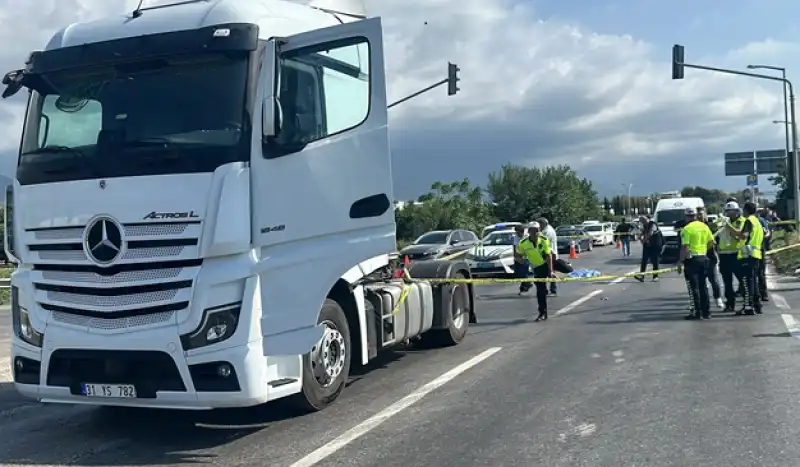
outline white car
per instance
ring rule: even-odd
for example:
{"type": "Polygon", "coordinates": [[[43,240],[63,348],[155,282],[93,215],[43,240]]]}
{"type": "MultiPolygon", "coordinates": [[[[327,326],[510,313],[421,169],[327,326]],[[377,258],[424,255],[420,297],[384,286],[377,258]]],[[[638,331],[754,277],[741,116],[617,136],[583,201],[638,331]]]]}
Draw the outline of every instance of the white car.
{"type": "Polygon", "coordinates": [[[466,260],[469,265],[472,276],[481,276],[503,274],[513,274],[514,270],[513,246],[517,233],[512,229],[504,230],[492,232],[483,239],[482,243],[471,248],[466,255],[466,260]]]}
{"type": "Polygon", "coordinates": [[[584,224],[582,227],[587,234],[591,237],[594,245],[602,246],[614,244],[614,237],[613,230],[610,223],[592,223],[590,224],[584,224]]]}

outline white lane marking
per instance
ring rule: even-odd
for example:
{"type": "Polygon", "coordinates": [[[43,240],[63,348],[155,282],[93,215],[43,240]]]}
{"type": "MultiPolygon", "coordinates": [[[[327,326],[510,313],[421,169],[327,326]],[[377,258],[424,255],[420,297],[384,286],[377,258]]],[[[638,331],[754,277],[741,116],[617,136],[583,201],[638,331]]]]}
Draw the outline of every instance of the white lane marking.
{"type": "Polygon", "coordinates": [[[786,299],[781,295],[773,292],[769,295],[775,305],[779,308],[787,311],[791,309],[791,307],[786,299]]]}
{"type": "Polygon", "coordinates": [[[622,357],[624,354],[625,353],[621,350],[616,350],[611,352],[614,357],[622,357]]]}
{"type": "Polygon", "coordinates": [[[592,353],[590,356],[593,358],[601,358],[601,355],[597,353],[592,353]]]}
{"type": "Polygon", "coordinates": [[[625,361],[625,359],[623,358],[616,358],[615,361],[615,363],[620,364],[620,363],[624,363],[625,361]]]}
{"type": "Polygon", "coordinates": [[[0,357],[0,383],[10,382],[14,379],[12,379],[11,357],[0,357]]]}
{"type": "Polygon", "coordinates": [[[602,293],[603,291],[602,289],[598,289],[593,291],[582,297],[568,304],[559,310],[554,314],[557,316],[562,315],[569,312],[573,310],[577,307],[581,305],[592,298],[602,293]]]}
{"type": "Polygon", "coordinates": [[[393,416],[417,402],[425,396],[501,350],[501,347],[493,347],[459,365],[389,406],[377,414],[352,428],[335,439],[319,448],[291,465],[291,467],[310,467],[322,461],[350,443],[371,431],[393,416]]]}
{"type": "Polygon", "coordinates": [[[788,314],[782,314],[781,316],[788,331],[793,337],[800,338],[800,330],[797,325],[797,323],[792,315],[788,314]]]}

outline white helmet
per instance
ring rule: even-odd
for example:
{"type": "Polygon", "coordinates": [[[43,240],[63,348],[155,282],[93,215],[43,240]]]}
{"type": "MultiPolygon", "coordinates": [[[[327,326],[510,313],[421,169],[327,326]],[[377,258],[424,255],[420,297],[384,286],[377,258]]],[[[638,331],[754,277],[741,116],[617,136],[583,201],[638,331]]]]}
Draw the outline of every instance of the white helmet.
{"type": "Polygon", "coordinates": [[[740,211],[740,207],[737,202],[733,201],[732,201],[725,204],[724,209],[725,212],[734,211],[740,211]]]}

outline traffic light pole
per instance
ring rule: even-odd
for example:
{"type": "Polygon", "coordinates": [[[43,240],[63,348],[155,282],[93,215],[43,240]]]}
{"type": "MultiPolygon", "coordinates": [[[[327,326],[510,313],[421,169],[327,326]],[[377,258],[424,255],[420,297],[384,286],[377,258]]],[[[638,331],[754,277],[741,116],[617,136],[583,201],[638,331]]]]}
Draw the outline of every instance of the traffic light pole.
{"type": "Polygon", "coordinates": [[[749,77],[754,78],[781,82],[788,87],[789,92],[790,110],[790,118],[792,142],[792,158],[794,162],[793,167],[792,179],[794,202],[794,216],[795,220],[800,220],[800,163],[800,156],[798,153],[798,139],[796,119],[795,100],[792,82],[784,77],[779,77],[761,74],[728,69],[699,65],[683,63],[683,46],[677,45],[673,47],[673,79],[683,79],[683,68],[688,68],[749,77]]]}
{"type": "Polygon", "coordinates": [[[397,105],[427,92],[444,84],[448,83],[449,79],[444,79],[436,83],[403,98],[388,105],[387,108],[391,108],[397,105]]]}
{"type": "Polygon", "coordinates": [[[460,69],[456,64],[448,62],[448,77],[436,83],[414,93],[388,105],[387,108],[391,108],[399,104],[418,96],[444,84],[448,84],[448,95],[450,96],[454,95],[459,91],[458,84],[460,80],[458,76],[460,69]]]}

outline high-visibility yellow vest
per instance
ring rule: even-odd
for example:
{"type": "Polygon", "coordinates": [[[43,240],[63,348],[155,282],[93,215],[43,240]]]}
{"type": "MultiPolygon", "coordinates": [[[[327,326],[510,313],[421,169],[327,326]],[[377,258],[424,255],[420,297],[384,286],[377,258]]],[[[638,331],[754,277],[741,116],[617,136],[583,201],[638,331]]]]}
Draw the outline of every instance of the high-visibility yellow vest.
{"type": "MultiPolygon", "coordinates": [[[[746,239],[737,239],[728,232],[721,231],[719,235],[718,249],[722,253],[738,253],[741,248],[745,243],[746,239]]],[[[740,231],[743,227],[746,219],[742,216],[738,216],[735,220],[730,220],[730,225],[735,229],[740,231]]]]}
{"type": "Polygon", "coordinates": [[[519,251],[529,262],[532,267],[538,267],[543,265],[546,263],[546,259],[552,252],[549,241],[540,234],[537,239],[536,245],[534,245],[533,241],[528,237],[520,241],[519,247],[519,251]]]}
{"type": "Polygon", "coordinates": [[[739,251],[737,258],[742,259],[746,257],[745,250],[746,248],[749,252],[750,257],[758,259],[763,259],[763,254],[762,250],[764,237],[764,230],[756,216],[750,215],[752,216],[747,216],[746,221],[751,224],[751,231],[748,239],[739,251]]]}

